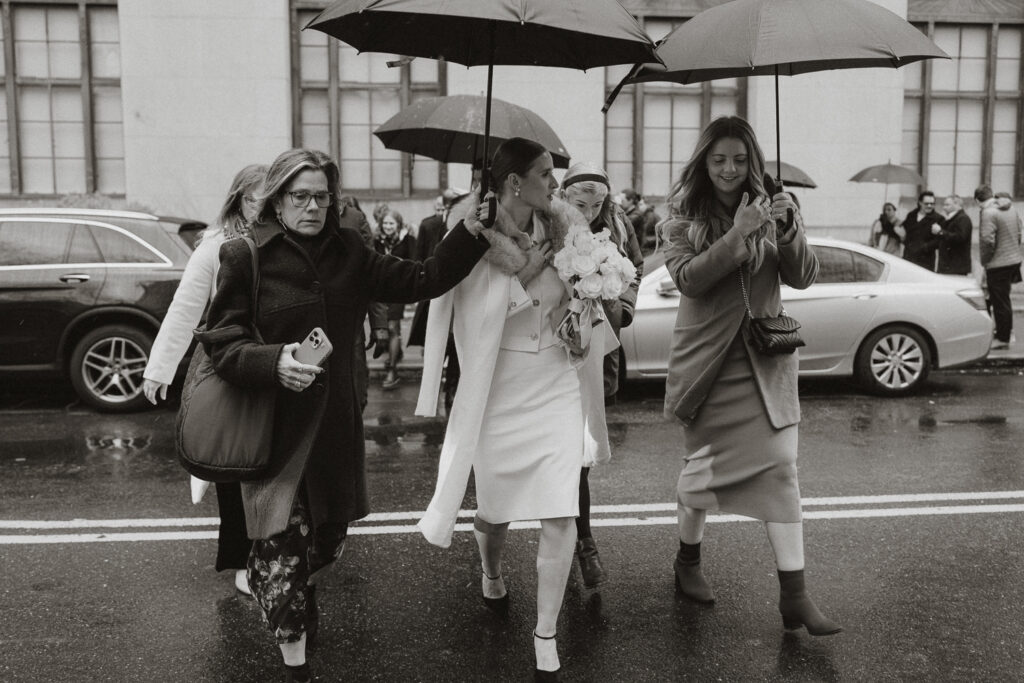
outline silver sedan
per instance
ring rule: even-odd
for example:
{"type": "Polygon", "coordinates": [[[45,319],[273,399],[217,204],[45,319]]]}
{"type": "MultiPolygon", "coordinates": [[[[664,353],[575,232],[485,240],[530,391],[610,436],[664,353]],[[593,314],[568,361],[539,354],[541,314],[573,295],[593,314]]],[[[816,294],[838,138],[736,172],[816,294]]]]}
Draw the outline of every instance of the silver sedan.
{"type": "MultiPolygon", "coordinates": [[[[816,283],[805,291],[782,286],[782,298],[787,313],[799,321],[806,346],[798,350],[801,376],[853,376],[865,390],[890,397],[911,393],[925,381],[931,369],[961,365],[985,357],[992,341],[992,322],[986,310],[985,296],[977,282],[969,277],[938,275],[890,254],[847,241],[811,237],[808,241],[819,259],[820,269],[816,283]]],[[[621,332],[627,379],[660,378],[667,375],[667,361],[680,295],[659,256],[650,259],[639,292],[633,324],[621,332]]]]}

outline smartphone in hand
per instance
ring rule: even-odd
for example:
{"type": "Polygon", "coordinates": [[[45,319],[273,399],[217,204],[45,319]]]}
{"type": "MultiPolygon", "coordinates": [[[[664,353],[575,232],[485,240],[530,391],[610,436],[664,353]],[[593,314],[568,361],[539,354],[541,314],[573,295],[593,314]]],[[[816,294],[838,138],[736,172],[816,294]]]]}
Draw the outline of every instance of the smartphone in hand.
{"type": "Polygon", "coordinates": [[[320,327],[315,327],[302,342],[298,349],[296,349],[293,355],[296,360],[302,363],[310,365],[322,366],[334,348],[320,327]]]}

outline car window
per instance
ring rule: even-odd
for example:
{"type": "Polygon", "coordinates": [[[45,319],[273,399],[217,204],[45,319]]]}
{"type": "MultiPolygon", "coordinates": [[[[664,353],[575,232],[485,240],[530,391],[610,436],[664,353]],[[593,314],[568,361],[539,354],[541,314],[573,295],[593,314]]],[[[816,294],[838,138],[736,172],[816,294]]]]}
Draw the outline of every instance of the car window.
{"type": "Polygon", "coordinates": [[[164,263],[163,259],[150,248],[133,236],[124,231],[96,225],[90,225],[89,228],[92,236],[98,245],[104,261],[109,264],[120,263],[164,263]]]}
{"type": "Polygon", "coordinates": [[[836,247],[817,246],[813,248],[819,262],[819,271],[815,283],[820,284],[866,282],[874,282],[880,278],[883,270],[883,263],[854,251],[836,247]]]}
{"type": "Polygon", "coordinates": [[[75,225],[66,260],[70,264],[88,264],[103,263],[103,259],[94,240],[88,227],[83,225],[75,225]]]}
{"type": "Polygon", "coordinates": [[[65,263],[65,255],[72,233],[72,226],[66,223],[29,221],[23,222],[11,221],[0,223],[0,266],[41,265],[60,264],[65,263]]]}

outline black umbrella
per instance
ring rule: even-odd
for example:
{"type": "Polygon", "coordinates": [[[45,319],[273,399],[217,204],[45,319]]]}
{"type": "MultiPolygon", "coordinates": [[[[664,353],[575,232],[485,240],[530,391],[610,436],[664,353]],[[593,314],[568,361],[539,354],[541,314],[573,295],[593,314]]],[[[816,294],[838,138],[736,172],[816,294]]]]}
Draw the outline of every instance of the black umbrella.
{"type": "MultiPolygon", "coordinates": [[[[420,155],[443,162],[472,164],[482,162],[485,144],[485,112],[488,102],[485,97],[472,95],[453,95],[420,99],[400,111],[378,127],[374,133],[387,148],[420,155]]],[[[568,168],[570,157],[562,142],[544,119],[530,110],[492,97],[492,114],[490,139],[498,143],[513,137],[522,137],[539,143],[549,150],[556,168],[568,168]]]]}
{"type": "Polygon", "coordinates": [[[654,81],[668,81],[686,84],[725,78],[765,75],[775,76],[777,160],[780,160],[778,76],[848,68],[888,67],[895,68],[924,59],[949,57],[926,36],[902,18],[868,0],[733,0],[703,11],[679,26],[658,44],[657,52],[663,64],[638,64],[610,95],[604,108],[605,112],[624,84],[654,81]]]}
{"type": "MultiPolygon", "coordinates": [[[[310,22],[306,27],[322,31],[362,51],[370,51],[446,60],[468,66],[488,65],[484,143],[484,159],[489,157],[489,147],[493,69],[494,64],[550,66],[581,69],[642,62],[659,62],[653,43],[636,21],[616,0],[441,0],[338,0],[310,22]]],[[[486,192],[489,174],[483,173],[482,190],[486,192]]]]}
{"type": "Polygon", "coordinates": [[[770,168],[774,164],[778,170],[778,175],[787,187],[816,188],[817,185],[809,175],[799,168],[788,163],[773,160],[766,162],[766,167],[770,168]]]}
{"type": "Polygon", "coordinates": [[[906,167],[890,163],[867,167],[853,175],[849,180],[853,182],[885,183],[885,201],[887,201],[888,184],[912,184],[920,186],[924,184],[923,178],[915,171],[906,167]]]}

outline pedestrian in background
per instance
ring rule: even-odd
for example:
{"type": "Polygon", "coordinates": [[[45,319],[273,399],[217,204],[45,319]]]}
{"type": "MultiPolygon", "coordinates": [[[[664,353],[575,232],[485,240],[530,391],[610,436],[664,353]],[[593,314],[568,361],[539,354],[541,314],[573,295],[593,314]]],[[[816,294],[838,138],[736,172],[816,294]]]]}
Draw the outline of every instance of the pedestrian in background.
{"type": "Polygon", "coordinates": [[[737,116],[717,118],[702,131],[695,150],[669,194],[669,202],[676,214],[663,228],[666,267],[682,294],[669,359],[664,413],[683,422],[684,465],[677,486],[680,547],[674,564],[676,585],[684,596],[701,603],[714,603],[714,592],[701,570],[701,546],[708,509],[763,519],[780,580],[779,610],[786,630],[805,627],[814,635],[834,634],[842,629],[819,611],[805,591],[803,533],[797,466],[799,409],[796,354],[766,355],[756,350],[747,338],[745,297],[754,317],[776,317],[782,310],[780,282],[801,290],[814,283],[819,263],[806,242],[800,209],[784,191],[768,197],[764,185],[764,156],[748,123],[737,116]]]}
{"type": "Polygon", "coordinates": [[[902,225],[903,221],[899,218],[896,205],[887,201],[883,206],[882,212],[872,225],[869,240],[869,245],[896,256],[901,256],[903,252],[903,245],[906,232],[902,225]]]}
{"type": "Polygon", "coordinates": [[[905,218],[902,226],[905,232],[903,258],[930,271],[935,272],[935,262],[938,243],[935,233],[936,227],[940,230],[944,226],[945,222],[941,215],[935,210],[936,202],[934,193],[930,191],[923,191],[918,198],[918,207],[909,213],[905,218]]]}
{"type": "Polygon", "coordinates": [[[632,189],[627,189],[622,192],[621,199],[621,205],[632,224],[643,254],[646,255],[654,252],[657,244],[657,226],[661,219],[652,206],[647,203],[642,195],[632,189]]]}
{"type": "MultiPolygon", "coordinates": [[[[581,212],[595,234],[607,228],[611,235],[611,242],[636,266],[637,276],[630,286],[616,301],[602,300],[607,322],[616,336],[632,322],[639,285],[643,270],[643,257],[632,225],[623,212],[611,199],[609,178],[603,169],[594,164],[576,163],[566,171],[561,184],[561,198],[581,212]]],[[[585,587],[594,588],[608,580],[590,527],[590,505],[589,474],[594,462],[585,460],[580,476],[579,499],[579,515],[576,520],[577,536],[576,553],[585,587]]],[[[605,405],[613,404],[620,385],[619,347],[605,354],[603,361],[603,393],[605,405]]]]}
{"type": "MultiPolygon", "coordinates": [[[[367,345],[365,325],[358,328],[354,350],[354,359],[353,373],[361,410],[365,410],[368,400],[369,372],[366,353],[370,348],[374,348],[373,357],[375,359],[386,353],[389,347],[389,339],[387,315],[388,305],[380,302],[370,302],[368,306],[367,319],[369,324],[371,339],[367,345]]],[[[339,199],[340,214],[339,219],[340,228],[356,230],[368,248],[374,248],[374,236],[365,215],[361,210],[357,199],[351,195],[342,195],[339,199]]]]}
{"type": "Polygon", "coordinates": [[[472,228],[455,230],[426,264],[380,255],[365,246],[357,232],[339,228],[338,166],[323,152],[295,149],[281,154],[269,168],[264,190],[260,193],[252,232],[258,251],[260,287],[255,311],[250,300],[254,274],[248,246],[235,239],[222,244],[218,288],[210,306],[207,331],[200,337],[218,374],[227,381],[252,390],[276,389],[270,474],[264,479],[241,484],[248,534],[254,540],[247,565],[249,585],[281,650],[288,681],[310,681],[305,647],[314,643],[320,619],[314,589],[320,574],[341,555],[349,523],[366,515],[369,509],[364,467],[364,443],[360,410],[356,404],[351,351],[371,301],[410,301],[439,295],[466,275],[486,249],[486,241],[475,239],[472,228]],[[321,328],[336,350],[319,367],[298,362],[292,354],[315,326],[321,328]],[[256,341],[257,328],[264,341],[256,341]]]}
{"type": "MultiPolygon", "coordinates": [[[[156,406],[158,399],[165,399],[168,386],[172,383],[179,365],[193,340],[193,334],[216,290],[220,246],[224,241],[250,235],[251,222],[256,214],[257,196],[262,187],[268,167],[254,164],[241,169],[233,179],[226,199],[215,221],[201,233],[152,347],[144,373],[143,391],[148,400],[156,406]]],[[[247,535],[239,483],[216,483],[219,519],[215,571],[235,570],[234,585],[242,594],[251,595],[246,576],[246,564],[251,545],[247,535]]],[[[194,503],[198,503],[209,484],[191,476],[194,503]]]]}
{"type": "Polygon", "coordinates": [[[1021,219],[1012,203],[1000,207],[989,184],[983,184],[974,191],[974,199],[980,203],[979,248],[981,265],[985,269],[987,284],[995,326],[993,350],[1007,349],[1013,338],[1012,306],[1010,296],[1011,285],[1021,281],[1021,240],[1022,228],[1021,219]]]}
{"type": "MultiPolygon", "coordinates": [[[[404,259],[415,259],[416,240],[409,232],[400,213],[392,209],[388,209],[380,215],[379,229],[375,237],[374,246],[378,253],[404,259]]],[[[405,304],[401,303],[389,303],[387,309],[388,349],[386,363],[386,375],[382,383],[383,390],[391,390],[397,387],[399,383],[397,368],[403,357],[401,323],[404,317],[405,304]]]]}
{"type": "Polygon", "coordinates": [[[971,245],[973,226],[970,218],[963,209],[963,199],[954,193],[945,198],[943,208],[946,218],[945,226],[932,225],[932,231],[938,242],[938,256],[936,272],[942,274],[971,275],[971,245]]]}
{"type": "MultiPolygon", "coordinates": [[[[554,332],[570,296],[551,260],[573,225],[586,226],[581,214],[553,197],[557,187],[551,155],[537,142],[511,137],[496,149],[491,168],[498,213],[493,227],[492,248],[470,276],[442,301],[432,301],[418,414],[431,416],[436,409],[441,358],[451,317],[463,373],[442,448],[437,486],[429,507],[418,525],[428,542],[448,547],[472,469],[477,502],[474,532],[481,559],[481,589],[485,606],[505,612],[510,598],[501,569],[509,523],[520,520],[540,520],[541,531],[537,549],[537,618],[533,636],[537,680],[556,680],[560,666],[555,642],[557,623],[576,542],[575,518],[579,512],[579,480],[586,442],[604,451],[593,459],[601,462],[609,456],[607,436],[584,430],[604,428],[600,355],[581,364],[596,374],[584,380],[554,332]],[[581,387],[593,386],[593,393],[584,400],[581,387]]],[[[485,222],[491,206],[468,201],[461,204],[465,223],[485,222]]]]}

